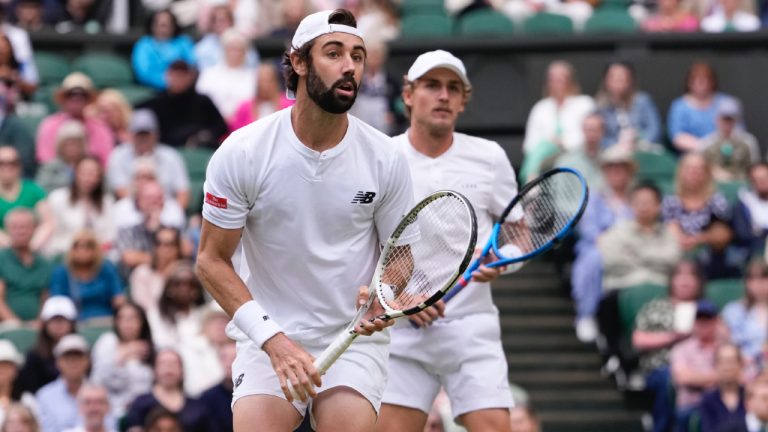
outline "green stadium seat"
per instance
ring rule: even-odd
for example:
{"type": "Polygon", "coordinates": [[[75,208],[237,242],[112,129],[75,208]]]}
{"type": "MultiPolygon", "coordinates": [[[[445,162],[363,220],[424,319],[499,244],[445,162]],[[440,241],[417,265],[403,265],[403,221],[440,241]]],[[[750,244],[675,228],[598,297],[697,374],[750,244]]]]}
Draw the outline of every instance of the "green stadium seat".
{"type": "Polygon", "coordinates": [[[415,14],[405,16],[401,21],[401,33],[402,37],[408,39],[419,38],[442,37],[450,36],[453,34],[454,24],[452,19],[446,15],[434,14],[415,14]]]}
{"type": "Polygon", "coordinates": [[[178,150],[184,161],[190,178],[192,180],[204,180],[208,162],[213,154],[212,150],[197,148],[190,149],[182,148],[178,149],[178,150]]]}
{"type": "Polygon", "coordinates": [[[446,14],[444,3],[444,0],[404,0],[400,7],[403,17],[410,15],[417,14],[446,14]]]}
{"type": "Polygon", "coordinates": [[[40,85],[59,85],[70,72],[70,63],[68,59],[61,55],[45,51],[36,51],[34,54],[34,60],[37,67],[39,77],[40,85]]]}
{"type": "Polygon", "coordinates": [[[666,151],[661,152],[639,151],[634,152],[634,159],[637,164],[638,168],[636,175],[637,180],[644,181],[650,181],[656,184],[665,194],[669,194],[673,192],[675,175],[677,167],[677,161],[674,155],[666,151]]]}
{"type": "Polygon", "coordinates": [[[666,296],[668,292],[667,286],[652,284],[643,284],[635,286],[624,288],[619,291],[618,300],[619,315],[621,319],[622,333],[626,336],[630,336],[634,330],[636,317],[644,305],[652,300],[666,296]]]}
{"type": "Polygon", "coordinates": [[[38,330],[27,328],[17,328],[13,329],[10,329],[0,332],[0,339],[5,339],[13,343],[20,353],[24,354],[34,345],[37,339],[38,330]]]}
{"type": "Polygon", "coordinates": [[[508,35],[514,33],[514,25],[511,20],[501,13],[491,9],[480,9],[466,14],[459,20],[457,25],[459,33],[465,36],[508,35]]]}
{"type": "Polygon", "coordinates": [[[745,287],[742,279],[715,279],[706,283],[704,292],[704,296],[711,301],[721,309],[728,303],[739,299],[743,297],[745,293],[745,287]]]}
{"type": "Polygon", "coordinates": [[[156,94],[155,90],[149,87],[138,85],[124,85],[116,88],[128,101],[131,105],[135,106],[155,96],[156,94]]]}
{"type": "Polygon", "coordinates": [[[190,180],[190,195],[189,202],[186,209],[186,214],[189,216],[199,214],[202,212],[202,209],[204,197],[204,188],[203,190],[204,180],[190,180]]]}
{"type": "Polygon", "coordinates": [[[78,333],[83,336],[88,343],[91,348],[95,344],[99,337],[105,333],[112,331],[114,329],[110,326],[94,326],[92,327],[86,327],[80,328],[78,333]]]}
{"type": "Polygon", "coordinates": [[[536,35],[559,34],[571,34],[574,30],[573,22],[568,16],[542,12],[528,18],[523,25],[524,34],[536,35]]]}
{"type": "Polygon", "coordinates": [[[133,84],[133,74],[129,63],[127,59],[116,55],[105,53],[90,53],[78,57],[73,63],[72,70],[83,72],[93,80],[95,86],[99,88],[112,87],[116,87],[133,84]]]}
{"type": "Polygon", "coordinates": [[[610,8],[604,9],[601,8],[594,11],[593,15],[587,20],[584,30],[585,33],[627,33],[636,31],[638,26],[634,20],[626,10],[610,8]]]}
{"type": "Polygon", "coordinates": [[[748,183],[744,181],[730,181],[726,182],[717,182],[717,189],[727,200],[731,205],[737,203],[738,199],[738,194],[741,189],[748,187],[748,183]]]}
{"type": "Polygon", "coordinates": [[[630,7],[631,2],[627,0],[601,0],[599,7],[599,10],[609,10],[613,9],[622,10],[626,10],[630,7]]]}
{"type": "Polygon", "coordinates": [[[30,133],[32,137],[37,137],[37,131],[38,127],[42,121],[47,115],[37,115],[28,115],[20,116],[19,119],[24,127],[30,133]]]}
{"type": "Polygon", "coordinates": [[[701,414],[699,409],[695,409],[691,414],[689,418],[688,423],[687,432],[701,432],[701,414]]]}
{"type": "Polygon", "coordinates": [[[54,95],[58,88],[59,88],[59,84],[52,84],[50,85],[40,86],[35,92],[32,96],[32,101],[39,103],[44,105],[49,113],[57,112],[58,106],[54,100],[54,95]]]}

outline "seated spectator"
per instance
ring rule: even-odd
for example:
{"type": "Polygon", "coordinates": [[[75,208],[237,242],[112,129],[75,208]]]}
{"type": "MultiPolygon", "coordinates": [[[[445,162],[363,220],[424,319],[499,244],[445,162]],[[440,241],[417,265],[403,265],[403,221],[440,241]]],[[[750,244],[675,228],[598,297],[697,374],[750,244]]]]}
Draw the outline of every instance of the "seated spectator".
{"type": "Polygon", "coordinates": [[[295,33],[302,19],[306,16],[313,12],[311,3],[306,0],[284,0],[279,3],[279,13],[281,18],[272,30],[270,36],[274,38],[280,38],[286,40],[290,40],[295,33]]]}
{"type": "Polygon", "coordinates": [[[15,3],[15,7],[13,10],[16,20],[15,22],[18,27],[28,32],[36,32],[42,29],[44,25],[43,16],[43,9],[42,0],[20,0],[15,3]]]}
{"type": "Polygon", "coordinates": [[[56,229],[43,251],[48,257],[59,257],[68,251],[72,244],[74,234],[87,228],[91,228],[98,238],[100,247],[105,253],[111,250],[115,239],[117,230],[114,219],[115,215],[113,209],[115,202],[113,197],[105,191],[103,168],[97,159],[90,157],[86,157],[76,164],[74,178],[67,187],[55,190],[48,196],[47,200],[53,214],[57,215],[56,229]]]}
{"type": "Polygon", "coordinates": [[[575,150],[569,150],[556,157],[553,162],[553,167],[569,167],[577,170],[583,175],[588,185],[589,189],[595,191],[600,190],[604,187],[603,178],[600,167],[599,160],[604,134],[604,124],[602,116],[597,113],[593,113],[585,118],[583,124],[583,132],[585,140],[583,148],[575,150]]]}
{"type": "Polygon", "coordinates": [[[18,86],[17,79],[10,74],[4,73],[0,69],[0,118],[2,118],[2,122],[0,122],[0,143],[7,146],[14,147],[19,154],[23,169],[22,173],[23,177],[29,179],[34,178],[37,168],[37,160],[35,154],[35,139],[26,126],[14,111],[14,105],[19,91],[18,86]]]}
{"type": "Polygon", "coordinates": [[[703,18],[701,25],[703,31],[712,33],[731,32],[749,32],[759,30],[761,25],[760,20],[755,14],[741,9],[741,0],[719,0],[720,7],[715,9],[711,14],[703,18]]]}
{"type": "Polygon", "coordinates": [[[687,432],[690,416],[700,402],[705,391],[713,389],[717,383],[717,375],[715,367],[715,358],[718,345],[722,342],[723,336],[720,332],[720,323],[717,308],[711,301],[704,299],[698,301],[694,323],[691,337],[679,343],[672,348],[670,354],[670,365],[671,375],[676,388],[677,432],[687,432]]]}
{"type": "Polygon", "coordinates": [[[59,10],[59,15],[48,14],[48,23],[53,25],[57,33],[67,33],[78,30],[93,34],[101,31],[106,19],[106,18],[99,8],[100,4],[92,0],[65,0],[59,10]]]}
{"type": "Polygon", "coordinates": [[[702,139],[702,148],[704,156],[712,166],[713,178],[717,181],[723,181],[746,180],[748,171],[751,164],[759,162],[760,158],[758,143],[754,136],[738,126],[741,121],[741,113],[740,106],[732,100],[725,100],[719,105],[717,110],[716,131],[702,139]]]}
{"type": "Polygon", "coordinates": [[[685,260],[678,263],[673,271],[670,282],[668,297],[652,300],[641,309],[636,318],[636,325],[632,337],[633,346],[640,354],[640,369],[646,376],[646,387],[653,395],[653,432],[666,432],[674,423],[673,402],[670,397],[671,376],[669,366],[669,352],[678,343],[688,338],[692,331],[696,310],[696,302],[701,295],[703,280],[702,275],[694,261],[685,260]]]}
{"type": "Polygon", "coordinates": [[[538,418],[530,406],[522,405],[517,405],[510,408],[510,417],[511,427],[510,432],[540,432],[541,430],[540,423],[538,418]]]}
{"type": "Polygon", "coordinates": [[[24,390],[34,393],[43,386],[55,380],[59,373],[57,369],[53,352],[54,348],[65,335],[76,333],[77,309],[69,297],[59,296],[53,296],[46,300],[40,313],[41,328],[38,334],[36,343],[26,354],[24,365],[19,374],[19,380],[24,390]]]}
{"type": "Polygon", "coordinates": [[[189,179],[184,161],[176,150],[166,145],[158,143],[160,132],[156,116],[150,109],[139,109],[134,114],[129,128],[131,136],[131,140],[117,147],[110,157],[107,170],[110,187],[119,199],[128,195],[131,176],[137,159],[143,157],[151,158],[155,165],[158,179],[165,192],[172,196],[182,207],[186,207],[189,200],[189,179]]]}
{"type": "Polygon", "coordinates": [[[176,18],[169,10],[163,9],[152,13],[148,20],[148,25],[146,29],[146,35],[141,37],[135,44],[133,48],[132,59],[133,70],[138,82],[159,90],[164,90],[167,86],[165,75],[168,68],[174,61],[181,60],[195,64],[193,40],[188,36],[181,34],[176,18]]]}
{"type": "Polygon", "coordinates": [[[575,246],[576,257],[571,275],[572,293],[576,310],[576,331],[578,339],[585,343],[592,342],[597,335],[597,326],[595,316],[602,293],[602,263],[596,240],[600,235],[621,220],[628,219],[633,215],[629,201],[630,187],[636,167],[631,154],[621,147],[612,147],[604,152],[600,159],[602,173],[605,185],[603,189],[596,191],[590,199],[581,222],[577,227],[578,240],[575,246]]]}
{"type": "Polygon", "coordinates": [[[683,251],[694,254],[702,266],[706,269],[708,278],[740,277],[739,263],[730,263],[724,251],[733,237],[731,226],[731,210],[726,200],[720,193],[716,192],[709,165],[700,154],[691,153],[682,157],[678,166],[675,184],[675,194],[665,198],[662,205],[663,220],[670,225],[683,251]]]}
{"type": "Polygon", "coordinates": [[[32,237],[35,230],[35,221],[34,216],[28,209],[15,209],[8,213],[5,218],[6,227],[10,240],[10,248],[0,249],[0,320],[6,324],[18,324],[36,319],[42,302],[47,295],[52,268],[49,262],[38,253],[32,250],[31,245],[32,237]]]}
{"type": "Polygon", "coordinates": [[[8,408],[5,420],[0,427],[0,432],[40,432],[40,426],[32,409],[20,403],[12,403],[8,408]]]}
{"type": "Polygon", "coordinates": [[[694,32],[698,30],[699,24],[696,16],[689,11],[679,0],[659,0],[657,12],[646,18],[642,22],[641,27],[644,32],[694,32]]]}
{"type": "Polygon", "coordinates": [[[203,392],[199,399],[207,408],[211,423],[217,425],[220,432],[232,432],[233,428],[232,409],[231,409],[233,385],[232,368],[232,364],[236,355],[236,345],[231,340],[224,343],[218,347],[218,356],[222,370],[224,371],[224,377],[219,383],[203,392]]]}
{"type": "Polygon", "coordinates": [[[154,243],[155,247],[152,253],[151,262],[139,265],[131,274],[130,278],[131,296],[132,300],[146,310],[156,306],[161,297],[166,281],[167,274],[175,262],[183,258],[182,250],[181,233],[178,229],[170,227],[160,227],[155,234],[154,243]]]}
{"type": "Polygon", "coordinates": [[[115,146],[128,141],[130,136],[128,129],[133,112],[131,105],[125,97],[120,91],[110,88],[101,91],[90,108],[93,112],[94,116],[100,119],[107,124],[115,138],[115,146]]]}
{"type": "Polygon", "coordinates": [[[601,86],[596,96],[596,100],[598,111],[603,119],[605,132],[603,142],[603,149],[621,143],[635,149],[637,143],[640,147],[661,143],[661,124],[657,108],[650,95],[637,89],[635,70],[628,62],[613,61],[606,66],[601,86]]]}
{"type": "Polygon", "coordinates": [[[182,147],[205,147],[216,148],[228,131],[226,123],[213,102],[207,96],[199,94],[195,89],[195,79],[196,75],[193,67],[185,61],[176,61],[169,66],[166,75],[168,84],[167,89],[151,99],[139,105],[139,108],[149,108],[156,114],[158,121],[162,126],[160,141],[175,148],[182,147]]]}
{"type": "Polygon", "coordinates": [[[400,9],[398,3],[387,1],[353,2],[347,1],[344,6],[353,13],[357,20],[357,27],[365,37],[366,41],[373,40],[377,40],[388,43],[396,39],[400,36],[400,9]]]}
{"type": "Polygon", "coordinates": [[[218,353],[219,347],[231,341],[227,336],[225,330],[230,318],[222,308],[215,302],[204,305],[201,323],[201,331],[189,338],[182,339],[178,345],[178,350],[187,368],[184,380],[184,386],[186,393],[193,397],[199,397],[202,392],[219,382],[224,375],[218,353]],[[199,374],[199,370],[205,370],[207,374],[199,374]]]}
{"type": "Polygon", "coordinates": [[[78,307],[78,320],[84,323],[100,326],[112,324],[113,311],[126,301],[121,279],[115,266],[110,262],[104,260],[100,242],[94,233],[89,230],[83,230],[78,232],[73,236],[72,245],[65,258],[65,263],[56,268],[51,277],[51,295],[62,295],[70,297],[78,307]]]}
{"type": "Polygon", "coordinates": [[[31,249],[35,251],[39,250],[52,234],[55,224],[54,218],[45,199],[45,191],[34,182],[21,178],[21,164],[18,152],[12,147],[0,146],[0,247],[9,246],[11,240],[5,230],[5,217],[11,210],[19,208],[33,210],[38,220],[30,244],[31,249]]]}
{"type": "Polygon", "coordinates": [[[105,386],[108,392],[113,414],[118,418],[124,415],[130,403],[139,395],[149,392],[154,378],[152,368],[154,357],[154,347],[150,329],[144,310],[135,304],[131,303],[125,303],[116,309],[114,331],[103,334],[96,342],[93,348],[93,369],[90,378],[96,383],[105,386]]]}
{"type": "Polygon", "coordinates": [[[718,107],[727,99],[738,104],[738,100],[729,95],[718,92],[717,76],[713,68],[707,63],[699,62],[692,64],[688,71],[686,81],[686,93],[673,101],[670,107],[667,119],[667,126],[669,138],[676,149],[682,152],[699,151],[703,149],[702,138],[716,131],[716,116],[718,107]]]}
{"type": "Polygon", "coordinates": [[[107,416],[110,412],[110,402],[108,398],[107,391],[103,386],[91,384],[84,384],[78,392],[77,399],[80,417],[80,425],[63,432],[116,432],[116,429],[105,427],[105,421],[107,416]]]}
{"type": "Polygon", "coordinates": [[[383,41],[366,39],[366,64],[362,81],[354,104],[349,112],[356,117],[389,136],[396,130],[397,122],[395,105],[401,99],[401,89],[399,83],[385,68],[388,55],[387,45],[383,41]]]}
{"type": "MultiPolygon", "coordinates": [[[[0,12],[0,31],[8,37],[12,45],[15,59],[19,64],[22,75],[25,82],[33,84],[36,86],[39,82],[39,77],[35,61],[34,60],[32,45],[27,31],[14,25],[7,21],[5,13],[5,7],[0,12]]],[[[25,92],[32,89],[21,89],[25,92]]]]}
{"type": "Polygon", "coordinates": [[[750,244],[750,255],[757,253],[762,253],[765,247],[765,240],[768,233],[768,164],[761,162],[750,166],[749,171],[749,188],[742,188],[739,192],[739,198],[734,214],[735,222],[733,226],[740,241],[750,244]]]}
{"type": "Polygon", "coordinates": [[[0,34],[0,67],[7,68],[11,73],[11,77],[17,80],[16,84],[23,95],[31,95],[37,88],[37,77],[24,72],[29,65],[20,63],[15,55],[14,48],[8,36],[4,34],[0,34]]]}
{"type": "MultiPolygon", "coordinates": [[[[147,183],[157,183],[157,175],[154,161],[150,158],[146,157],[136,159],[134,163],[133,177],[131,185],[129,187],[129,195],[119,200],[115,205],[115,223],[118,229],[123,228],[129,228],[142,223],[144,217],[137,207],[137,201],[139,193],[147,183]]],[[[186,223],[186,216],[184,210],[173,197],[165,195],[160,216],[160,221],[161,225],[182,229],[186,223]]]]}
{"type": "Polygon", "coordinates": [[[85,128],[81,122],[77,120],[66,120],[56,133],[56,157],[45,163],[41,166],[34,181],[47,192],[70,185],[74,177],[75,166],[87,155],[87,149],[88,145],[85,128]]]}
{"type": "Polygon", "coordinates": [[[155,346],[159,348],[170,347],[177,351],[181,345],[193,339],[201,333],[205,309],[205,299],[203,289],[190,263],[177,262],[170,271],[159,302],[156,306],[147,311],[148,320],[151,328],[155,346]]]}
{"type": "MultiPolygon", "coordinates": [[[[234,28],[234,22],[235,18],[233,12],[228,3],[220,3],[211,7],[200,15],[208,18],[203,36],[196,44],[194,48],[195,56],[197,60],[197,64],[201,71],[214,66],[223,62],[225,55],[222,40],[222,35],[226,30],[234,28]]],[[[257,67],[259,64],[259,56],[255,49],[251,47],[246,47],[246,65],[250,67],[257,67]]],[[[247,33],[239,32],[248,38],[247,33]]],[[[242,3],[251,3],[249,2],[239,2],[242,3]]]]}
{"type": "Polygon", "coordinates": [[[16,403],[20,403],[33,410],[36,406],[36,402],[33,395],[23,389],[18,377],[19,371],[23,364],[24,359],[13,343],[7,340],[0,339],[0,425],[4,422],[12,404],[16,403]]]}
{"type": "Polygon", "coordinates": [[[181,357],[174,351],[170,349],[164,349],[157,352],[154,365],[155,382],[151,392],[138,397],[131,405],[126,416],[126,424],[128,432],[140,431],[149,418],[148,414],[154,409],[160,407],[176,415],[182,426],[183,432],[204,432],[208,430],[208,416],[206,408],[202,403],[185,395],[183,389],[183,365],[181,357]]]}
{"type": "Polygon", "coordinates": [[[545,98],[537,102],[532,109],[529,115],[526,126],[526,133],[523,145],[524,159],[520,174],[521,179],[528,180],[536,176],[542,161],[562,151],[578,149],[583,143],[582,124],[585,117],[595,109],[593,98],[582,94],[573,66],[565,61],[557,61],[550,64],[548,68],[544,94],[545,98]]]}
{"type": "Polygon", "coordinates": [[[177,416],[173,413],[162,407],[158,407],[151,410],[147,416],[144,425],[144,430],[147,432],[183,432],[182,426],[177,416]]]}
{"type": "Polygon", "coordinates": [[[742,384],[744,366],[740,350],[737,346],[729,343],[720,345],[715,352],[714,364],[716,376],[716,388],[704,393],[698,408],[701,420],[700,427],[701,432],[713,432],[722,424],[739,418],[743,418],[745,414],[744,397],[744,388],[742,384]]]}
{"type": "Polygon", "coordinates": [[[731,421],[725,422],[715,429],[715,432],[747,432],[765,430],[765,424],[768,424],[768,376],[763,375],[747,385],[746,390],[745,415],[731,421]]]}
{"type": "Polygon", "coordinates": [[[249,124],[256,120],[267,116],[282,109],[292,105],[293,102],[286,97],[279,80],[277,67],[272,63],[266,62],[260,64],[257,71],[256,90],[255,97],[241,103],[232,117],[229,122],[229,130],[233,131],[249,124]]]}
{"type": "Polygon", "coordinates": [[[42,163],[48,162],[56,156],[56,138],[59,130],[65,121],[74,119],[80,121],[85,127],[88,145],[88,153],[96,157],[105,165],[114,146],[115,139],[108,125],[100,119],[86,114],[85,108],[95,100],[95,89],[90,78],[79,72],[73,72],[63,80],[62,85],[55,93],[54,98],[56,102],[60,107],[60,111],[45,118],[41,123],[38,129],[36,144],[36,153],[38,161],[42,163]]]}
{"type": "Polygon", "coordinates": [[[722,311],[723,319],[730,332],[733,343],[740,347],[743,356],[749,364],[757,364],[760,360],[764,344],[768,341],[768,267],[762,260],[754,260],[747,268],[745,276],[745,293],[744,298],[729,303],[722,311]]]}

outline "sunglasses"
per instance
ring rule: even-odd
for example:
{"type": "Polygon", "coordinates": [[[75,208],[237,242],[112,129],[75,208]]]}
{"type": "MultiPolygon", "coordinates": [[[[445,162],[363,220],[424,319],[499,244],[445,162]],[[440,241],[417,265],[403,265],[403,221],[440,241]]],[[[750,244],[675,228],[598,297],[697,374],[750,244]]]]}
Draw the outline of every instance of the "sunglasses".
{"type": "Polygon", "coordinates": [[[85,248],[92,249],[96,247],[96,244],[91,242],[76,242],[72,245],[74,249],[81,248],[85,248]]]}
{"type": "Polygon", "coordinates": [[[10,166],[14,167],[19,165],[20,163],[19,159],[8,159],[6,160],[0,160],[0,167],[5,166],[10,166]]]}

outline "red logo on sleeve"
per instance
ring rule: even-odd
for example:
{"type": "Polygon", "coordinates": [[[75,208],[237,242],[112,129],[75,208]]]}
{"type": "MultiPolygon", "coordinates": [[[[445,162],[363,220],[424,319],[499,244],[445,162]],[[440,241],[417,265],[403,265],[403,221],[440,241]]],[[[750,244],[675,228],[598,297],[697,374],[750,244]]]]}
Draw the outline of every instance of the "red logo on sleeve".
{"type": "Polygon", "coordinates": [[[205,197],[205,203],[218,208],[227,209],[227,198],[218,197],[206,192],[205,197]]]}

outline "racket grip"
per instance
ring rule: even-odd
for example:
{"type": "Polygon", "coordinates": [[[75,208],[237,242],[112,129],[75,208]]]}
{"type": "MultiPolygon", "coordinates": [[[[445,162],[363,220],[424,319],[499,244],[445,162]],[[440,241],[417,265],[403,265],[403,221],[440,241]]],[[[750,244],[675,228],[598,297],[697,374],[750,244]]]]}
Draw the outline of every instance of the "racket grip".
{"type": "MultiPolygon", "coordinates": [[[[321,377],[330,367],[351,344],[355,340],[358,335],[358,333],[354,331],[345,331],[337,336],[337,338],[323,351],[319,357],[314,360],[314,365],[321,377]]],[[[295,400],[299,400],[298,394],[290,382],[288,382],[289,389],[295,400]]]]}
{"type": "Polygon", "coordinates": [[[454,297],[465,287],[466,287],[471,279],[471,273],[470,276],[464,275],[460,278],[456,285],[441,299],[446,303],[454,297]]]}

